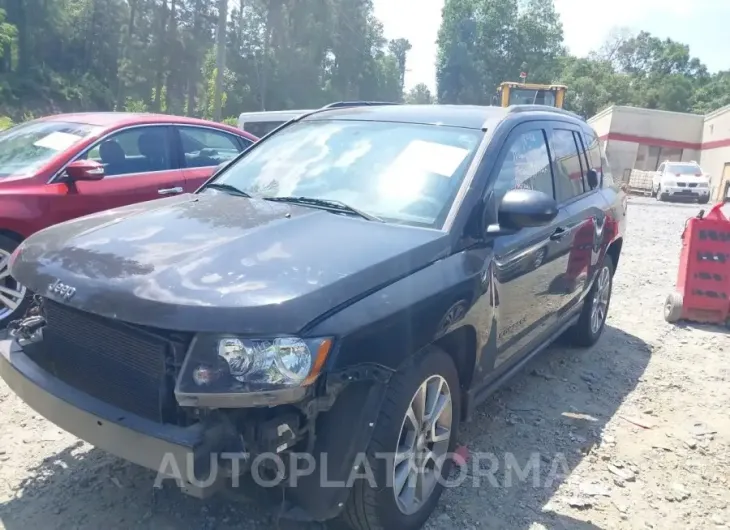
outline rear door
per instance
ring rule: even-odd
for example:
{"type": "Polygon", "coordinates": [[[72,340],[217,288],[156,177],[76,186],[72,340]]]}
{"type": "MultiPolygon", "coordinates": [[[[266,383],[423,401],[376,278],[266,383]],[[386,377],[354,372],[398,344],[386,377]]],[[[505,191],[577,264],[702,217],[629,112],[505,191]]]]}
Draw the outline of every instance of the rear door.
{"type": "Polygon", "coordinates": [[[184,192],[185,178],[173,149],[173,131],[170,125],[142,125],[129,127],[117,132],[111,133],[91,147],[82,157],[95,160],[104,165],[105,177],[101,181],[88,183],[101,189],[103,209],[113,208],[139,202],[147,201],[184,192]]]}
{"type": "Polygon", "coordinates": [[[561,237],[559,239],[560,250],[555,266],[560,273],[551,289],[553,293],[560,296],[559,302],[560,306],[559,316],[566,314],[578,304],[588,289],[597,265],[601,240],[606,219],[607,202],[601,193],[600,181],[596,189],[591,189],[586,178],[586,173],[589,167],[581,131],[578,126],[555,121],[549,133],[556,196],[560,209],[565,215],[559,227],[561,237]]]}
{"type": "Polygon", "coordinates": [[[180,166],[184,169],[185,181],[184,185],[186,192],[192,192],[199,188],[212,174],[215,169],[222,163],[232,160],[253,143],[249,140],[222,130],[202,126],[186,125],[175,125],[174,129],[180,154],[180,166]]]}

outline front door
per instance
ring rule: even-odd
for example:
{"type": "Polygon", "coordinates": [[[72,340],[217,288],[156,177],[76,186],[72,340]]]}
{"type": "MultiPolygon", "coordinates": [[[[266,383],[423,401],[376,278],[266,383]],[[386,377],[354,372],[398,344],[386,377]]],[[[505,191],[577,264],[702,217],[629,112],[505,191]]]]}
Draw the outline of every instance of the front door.
{"type": "MultiPolygon", "coordinates": [[[[540,336],[554,319],[554,315],[561,303],[562,295],[551,293],[550,286],[560,274],[560,262],[568,251],[558,228],[566,219],[567,211],[561,210],[553,223],[547,226],[524,229],[513,235],[497,238],[494,244],[496,313],[497,317],[497,356],[494,368],[498,368],[524,351],[540,336]]],[[[548,125],[538,122],[520,125],[511,132],[496,164],[496,174],[490,202],[497,206],[506,192],[514,188],[526,188],[538,190],[553,196],[553,184],[547,144],[548,125]]]]}
{"type": "Polygon", "coordinates": [[[198,189],[212,174],[221,163],[231,160],[237,156],[244,150],[250,146],[253,142],[223,131],[207,127],[197,126],[175,126],[182,152],[181,165],[184,169],[185,179],[185,188],[187,192],[192,192],[198,189]]]}
{"type": "Polygon", "coordinates": [[[103,164],[105,169],[105,177],[101,181],[86,183],[99,188],[102,197],[98,210],[108,209],[183,193],[185,189],[185,178],[174,154],[171,127],[166,125],[152,126],[145,125],[125,129],[109,135],[93,146],[83,157],[95,160],[103,164]]]}

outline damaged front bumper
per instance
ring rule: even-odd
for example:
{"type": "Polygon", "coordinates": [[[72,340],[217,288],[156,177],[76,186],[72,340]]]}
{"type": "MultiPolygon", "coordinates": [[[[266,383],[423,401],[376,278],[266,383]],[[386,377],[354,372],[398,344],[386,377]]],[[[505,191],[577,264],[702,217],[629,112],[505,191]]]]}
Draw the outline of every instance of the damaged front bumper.
{"type": "Polygon", "coordinates": [[[61,428],[89,443],[123,459],[160,473],[160,477],[176,479],[184,492],[197,497],[207,497],[225,484],[229,476],[222,472],[210,480],[210,454],[221,451],[220,442],[225,438],[220,431],[200,423],[185,427],[158,423],[126,412],[83,393],[50,375],[29,358],[15,340],[0,341],[0,375],[11,389],[26,403],[37,412],[61,428]]]}
{"type": "MultiPolygon", "coordinates": [[[[230,422],[222,421],[219,415],[215,421],[202,421],[189,426],[165,424],[144,418],[97,399],[69,385],[50,374],[33,361],[16,341],[0,340],[0,376],[19,397],[40,414],[64,430],[97,447],[123,459],[157,472],[159,479],[169,478],[175,480],[184,493],[200,498],[206,498],[221,489],[238,483],[232,478],[248,473],[257,450],[247,454],[243,435],[230,422]],[[241,458],[235,466],[230,464],[238,454],[241,458]]],[[[298,478],[295,486],[286,481],[278,485],[287,487],[284,506],[280,506],[282,517],[306,521],[327,521],[337,516],[346,502],[351,484],[349,480],[353,473],[353,462],[368,449],[375,423],[380,413],[390,372],[376,367],[361,367],[352,371],[346,370],[335,377],[340,388],[336,399],[312,400],[307,403],[311,443],[306,451],[313,457],[314,465],[312,472],[298,478]]],[[[265,424],[253,421],[245,426],[261,431],[265,424]]],[[[274,431],[279,431],[277,421],[284,417],[274,414],[274,431]]],[[[289,476],[291,468],[284,471],[289,476]]]]}

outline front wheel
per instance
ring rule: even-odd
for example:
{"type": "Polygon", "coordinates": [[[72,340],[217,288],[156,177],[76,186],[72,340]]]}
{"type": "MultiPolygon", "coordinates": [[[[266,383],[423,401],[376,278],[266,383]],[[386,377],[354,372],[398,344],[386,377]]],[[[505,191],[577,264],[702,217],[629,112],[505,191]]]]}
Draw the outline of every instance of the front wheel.
{"type": "Polygon", "coordinates": [[[709,200],[709,196],[699,199],[698,202],[700,204],[708,204],[710,199],[709,200]]]}
{"type": "Polygon", "coordinates": [[[347,504],[337,522],[355,530],[416,530],[422,527],[438,503],[451,467],[451,454],[455,447],[460,415],[460,388],[457,370],[450,356],[436,346],[429,346],[416,361],[396,374],[389,385],[381,413],[374,427],[373,437],[368,450],[368,459],[374,470],[375,483],[364,478],[353,485],[347,504]]]}
{"type": "Polygon", "coordinates": [[[615,267],[611,255],[606,255],[598,271],[592,287],[585,300],[583,308],[578,321],[567,333],[569,342],[580,347],[589,347],[595,344],[603,332],[610,304],[612,289],[612,284],[615,267]]]}
{"type": "Polygon", "coordinates": [[[9,260],[12,253],[17,247],[19,243],[0,234],[0,330],[5,329],[10,322],[19,318],[23,315],[30,303],[30,297],[26,288],[11,277],[9,271],[9,260]]]}

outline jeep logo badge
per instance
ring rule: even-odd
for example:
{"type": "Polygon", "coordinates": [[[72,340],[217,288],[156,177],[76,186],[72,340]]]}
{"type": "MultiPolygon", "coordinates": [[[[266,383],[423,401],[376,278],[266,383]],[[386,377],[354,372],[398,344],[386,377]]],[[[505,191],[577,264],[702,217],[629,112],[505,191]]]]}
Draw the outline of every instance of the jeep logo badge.
{"type": "Polygon", "coordinates": [[[76,289],[74,288],[59,281],[61,280],[57,280],[48,286],[48,293],[58,295],[62,300],[67,301],[71,299],[75,295],[76,289]]]}

